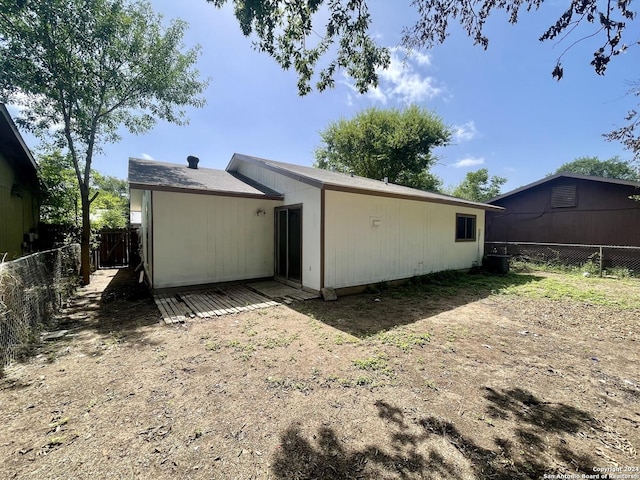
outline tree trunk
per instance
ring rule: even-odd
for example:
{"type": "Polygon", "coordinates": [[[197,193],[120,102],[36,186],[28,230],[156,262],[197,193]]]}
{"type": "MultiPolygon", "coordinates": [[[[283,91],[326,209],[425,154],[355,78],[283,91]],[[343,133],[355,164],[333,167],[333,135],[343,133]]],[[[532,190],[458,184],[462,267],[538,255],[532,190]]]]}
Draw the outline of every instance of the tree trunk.
{"type": "Polygon", "coordinates": [[[82,221],[81,244],[81,268],[82,284],[87,286],[90,282],[91,268],[90,250],[91,230],[90,225],[89,208],[90,204],[89,199],[89,193],[88,189],[81,189],[82,221]]]}

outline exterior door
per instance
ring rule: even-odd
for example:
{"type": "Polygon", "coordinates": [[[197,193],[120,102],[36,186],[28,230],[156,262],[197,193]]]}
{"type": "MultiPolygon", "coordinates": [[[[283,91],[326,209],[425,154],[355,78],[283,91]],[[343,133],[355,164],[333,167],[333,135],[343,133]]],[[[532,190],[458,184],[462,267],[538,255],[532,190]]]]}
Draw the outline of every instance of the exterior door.
{"type": "Polygon", "coordinates": [[[302,282],[302,206],[288,206],[275,208],[275,278],[296,286],[301,286],[302,282]]]}

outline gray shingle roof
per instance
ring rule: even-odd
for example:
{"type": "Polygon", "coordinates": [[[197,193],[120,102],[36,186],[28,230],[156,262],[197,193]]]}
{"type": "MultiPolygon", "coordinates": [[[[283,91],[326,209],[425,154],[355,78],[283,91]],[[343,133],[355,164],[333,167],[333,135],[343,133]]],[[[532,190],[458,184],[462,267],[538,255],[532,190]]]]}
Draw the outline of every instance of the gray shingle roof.
{"type": "Polygon", "coordinates": [[[222,170],[203,168],[194,169],[188,168],[186,164],[182,165],[134,158],[130,158],[128,178],[131,188],[155,190],[176,191],[262,198],[282,198],[281,194],[234,173],[222,170]]]}
{"type": "Polygon", "coordinates": [[[413,199],[417,200],[479,208],[487,210],[503,210],[501,208],[483,203],[473,202],[442,194],[420,190],[368,178],[321,169],[275,161],[252,156],[235,153],[227,167],[227,171],[233,171],[238,168],[236,162],[241,161],[260,164],[272,170],[316,186],[322,188],[337,190],[351,191],[360,193],[413,199]]]}

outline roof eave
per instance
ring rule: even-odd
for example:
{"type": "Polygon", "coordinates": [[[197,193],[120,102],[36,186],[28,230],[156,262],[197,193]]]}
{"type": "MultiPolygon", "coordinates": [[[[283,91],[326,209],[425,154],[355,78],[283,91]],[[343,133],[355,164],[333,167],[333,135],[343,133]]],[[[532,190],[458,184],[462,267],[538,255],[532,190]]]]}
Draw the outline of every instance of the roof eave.
{"type": "Polygon", "coordinates": [[[10,130],[12,135],[19,145],[24,156],[25,163],[30,166],[31,171],[37,178],[38,166],[36,161],[23,139],[5,105],[5,104],[0,103],[0,112],[3,118],[10,130]]]}
{"type": "Polygon", "coordinates": [[[285,198],[281,195],[272,195],[257,193],[240,192],[204,189],[199,189],[183,187],[179,187],[151,184],[134,183],[130,182],[129,185],[129,189],[140,190],[161,191],[173,193],[188,193],[201,195],[218,196],[233,197],[259,199],[270,200],[282,200],[285,198]]]}
{"type": "Polygon", "coordinates": [[[557,173],[518,188],[511,191],[488,200],[488,203],[492,203],[541,185],[560,178],[567,178],[590,181],[607,183],[626,186],[633,186],[640,187],[640,182],[637,182],[626,180],[615,179],[606,177],[597,177],[585,175],[565,173],[557,173]]]}
{"type": "Polygon", "coordinates": [[[404,194],[393,192],[387,192],[376,190],[371,190],[353,187],[346,187],[341,185],[329,184],[325,184],[323,189],[342,192],[368,195],[417,201],[450,205],[471,208],[495,211],[500,211],[505,210],[504,207],[474,202],[467,202],[463,200],[449,199],[433,197],[427,197],[416,195],[404,194]]]}
{"type": "Polygon", "coordinates": [[[315,179],[272,164],[269,160],[257,157],[236,153],[235,152],[225,170],[229,172],[235,171],[231,169],[235,161],[244,161],[252,164],[261,166],[266,169],[309,185],[322,189],[326,184],[316,179],[315,179]]]}

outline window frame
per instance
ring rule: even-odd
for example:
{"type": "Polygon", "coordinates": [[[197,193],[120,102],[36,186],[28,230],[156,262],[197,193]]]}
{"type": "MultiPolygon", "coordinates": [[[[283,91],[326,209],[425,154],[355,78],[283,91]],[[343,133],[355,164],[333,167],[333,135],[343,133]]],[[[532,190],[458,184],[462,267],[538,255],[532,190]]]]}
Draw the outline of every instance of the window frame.
{"type": "Polygon", "coordinates": [[[455,232],[455,242],[477,242],[477,215],[473,214],[460,213],[456,213],[455,232]],[[472,236],[469,238],[467,234],[464,238],[458,238],[458,223],[460,218],[466,219],[465,224],[465,234],[470,233],[466,230],[468,226],[466,222],[468,220],[472,220],[472,236]]]}

